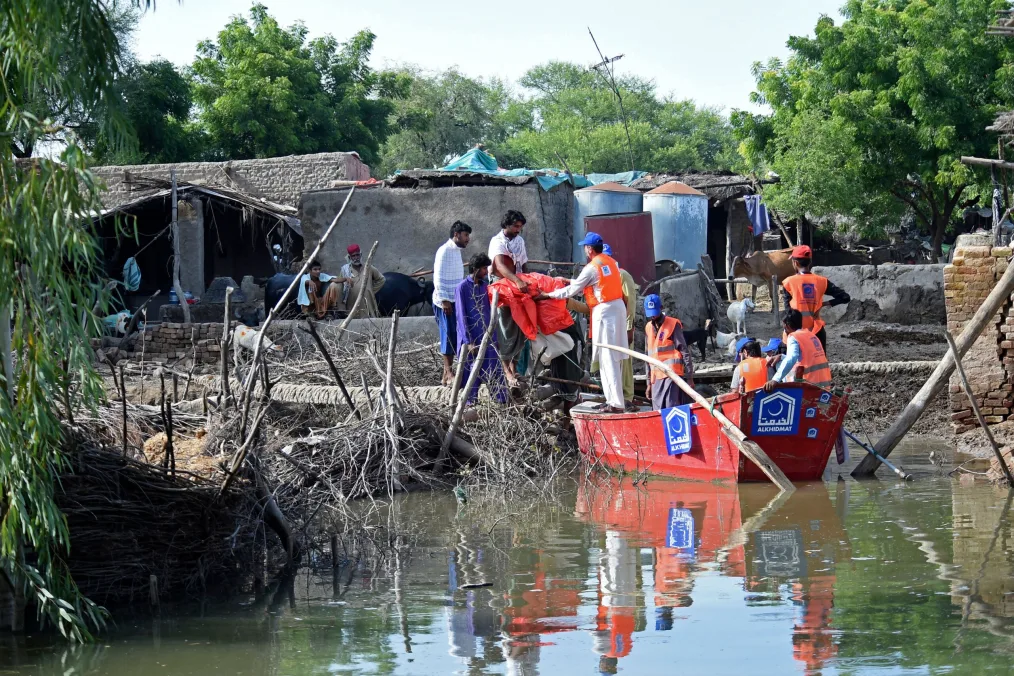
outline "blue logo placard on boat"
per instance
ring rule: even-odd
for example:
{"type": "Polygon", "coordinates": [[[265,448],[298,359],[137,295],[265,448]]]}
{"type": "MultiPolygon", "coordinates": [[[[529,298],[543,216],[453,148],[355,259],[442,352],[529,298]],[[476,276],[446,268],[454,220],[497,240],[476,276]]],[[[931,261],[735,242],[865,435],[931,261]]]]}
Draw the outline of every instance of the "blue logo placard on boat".
{"type": "Polygon", "coordinates": [[[668,527],[666,539],[666,548],[681,549],[681,554],[692,556],[695,550],[694,529],[694,518],[692,512],[685,508],[670,508],[669,512],[668,527]]]}
{"type": "Polygon", "coordinates": [[[820,403],[829,403],[831,399],[831,393],[827,392],[822,392],[819,399],[820,403]]]}
{"type": "Polygon", "coordinates": [[[797,435],[799,428],[799,424],[803,393],[802,389],[782,389],[769,393],[757,395],[754,402],[752,433],[756,435],[797,435]]]}
{"type": "Polygon", "coordinates": [[[692,442],[691,429],[691,414],[689,405],[685,405],[660,410],[666,444],[669,455],[680,455],[690,451],[692,442]]]}
{"type": "Polygon", "coordinates": [[[818,431],[817,428],[809,428],[807,433],[807,437],[810,439],[816,439],[818,435],[818,431]]]}
{"type": "Polygon", "coordinates": [[[811,407],[806,409],[805,417],[808,418],[815,418],[816,416],[816,410],[818,410],[814,407],[811,407]]]}

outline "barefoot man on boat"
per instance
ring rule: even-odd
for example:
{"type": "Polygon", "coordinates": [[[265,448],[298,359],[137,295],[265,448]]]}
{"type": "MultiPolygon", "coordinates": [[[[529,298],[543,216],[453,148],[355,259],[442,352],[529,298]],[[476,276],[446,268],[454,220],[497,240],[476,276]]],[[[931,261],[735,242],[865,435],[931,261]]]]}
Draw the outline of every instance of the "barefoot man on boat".
{"type": "MultiPolygon", "coordinates": [[[[547,294],[539,294],[535,300],[563,299],[583,293],[591,312],[592,336],[593,343],[602,343],[627,348],[626,307],[619,267],[615,260],[603,253],[604,243],[601,235],[589,231],[580,243],[589,262],[578,276],[567,286],[547,294]]],[[[630,358],[614,350],[603,350],[595,346],[592,358],[599,362],[602,386],[606,401],[600,408],[600,412],[619,413],[624,412],[624,399],[622,385],[622,360],[630,358]]]]}

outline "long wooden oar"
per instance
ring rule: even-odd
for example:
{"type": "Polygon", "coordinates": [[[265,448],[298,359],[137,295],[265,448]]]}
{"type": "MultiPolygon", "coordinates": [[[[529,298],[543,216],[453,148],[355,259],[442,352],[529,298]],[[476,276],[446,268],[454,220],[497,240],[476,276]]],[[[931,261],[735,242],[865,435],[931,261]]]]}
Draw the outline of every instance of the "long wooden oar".
{"type": "Polygon", "coordinates": [[[708,400],[697,392],[687,383],[661,361],[629,349],[595,342],[596,347],[613,350],[644,361],[661,370],[685,393],[694,401],[709,411],[722,427],[726,434],[746,457],[753,461],[770,480],[782,490],[792,491],[796,488],[792,483],[767,455],[759,445],[748,439],[745,434],[718,409],[713,409],[708,400]]]}

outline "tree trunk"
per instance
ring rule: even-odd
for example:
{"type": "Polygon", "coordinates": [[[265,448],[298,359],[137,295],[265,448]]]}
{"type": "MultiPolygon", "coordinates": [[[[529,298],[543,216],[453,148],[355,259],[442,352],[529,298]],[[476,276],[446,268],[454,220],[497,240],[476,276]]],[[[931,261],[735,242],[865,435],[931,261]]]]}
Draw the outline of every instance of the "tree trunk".
{"type": "Polygon", "coordinates": [[[949,219],[946,218],[941,215],[934,214],[933,225],[931,259],[931,263],[937,263],[942,255],[942,242],[945,235],[949,219]]]}

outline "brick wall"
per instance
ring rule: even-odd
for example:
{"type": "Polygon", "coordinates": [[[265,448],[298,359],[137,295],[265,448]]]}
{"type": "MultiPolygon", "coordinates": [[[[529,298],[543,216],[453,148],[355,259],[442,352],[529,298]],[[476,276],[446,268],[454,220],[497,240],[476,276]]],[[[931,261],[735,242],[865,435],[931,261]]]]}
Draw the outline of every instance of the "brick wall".
{"type": "Polygon", "coordinates": [[[174,323],[161,323],[146,330],[137,336],[128,349],[132,358],[138,359],[142,356],[142,346],[145,361],[169,360],[193,357],[196,352],[198,362],[211,363],[220,361],[223,323],[202,323],[198,324],[174,323]]]}
{"type": "Polygon", "coordinates": [[[356,153],[333,152],[263,159],[237,160],[225,162],[190,162],[184,163],[95,167],[93,171],[106,183],[106,189],[102,194],[102,202],[108,209],[130,200],[128,175],[169,179],[171,169],[176,169],[177,180],[228,186],[268,200],[296,207],[300,195],[303,191],[327,188],[336,180],[365,180],[371,177],[369,167],[361,162],[356,153]]]}
{"type": "MultiPolygon", "coordinates": [[[[1013,418],[1014,402],[1014,312],[1012,300],[1001,309],[962,359],[973,393],[987,423],[996,424],[1013,418]]],[[[1006,270],[1011,252],[1010,248],[959,245],[951,264],[944,268],[944,290],[948,330],[954,335],[958,335],[992,290],[999,278],[1006,270]]],[[[974,429],[978,426],[957,373],[951,377],[949,389],[952,423],[955,433],[961,433],[974,429]]]]}

